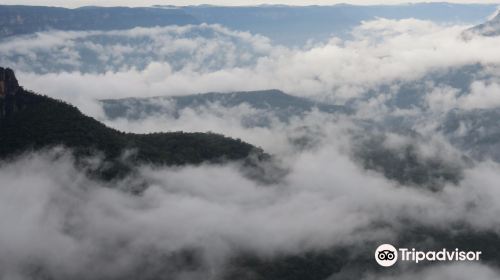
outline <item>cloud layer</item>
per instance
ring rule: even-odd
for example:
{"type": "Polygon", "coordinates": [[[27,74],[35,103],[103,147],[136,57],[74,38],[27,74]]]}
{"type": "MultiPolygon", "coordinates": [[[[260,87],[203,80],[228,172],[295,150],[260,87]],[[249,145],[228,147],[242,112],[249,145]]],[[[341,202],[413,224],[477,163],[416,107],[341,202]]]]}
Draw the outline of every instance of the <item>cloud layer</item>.
{"type": "MultiPolygon", "coordinates": [[[[357,248],[361,245],[382,240],[396,240],[400,231],[404,231],[408,224],[442,230],[458,224],[480,231],[499,233],[500,227],[496,218],[500,211],[500,194],[497,189],[499,165],[491,163],[484,163],[466,171],[464,179],[458,186],[449,185],[437,194],[421,188],[402,187],[379,174],[363,169],[338,147],[344,144],[329,137],[321,147],[288,158],[289,173],[280,184],[263,186],[240,175],[236,166],[205,166],[178,168],[152,168],[144,166],[139,176],[131,180],[144,179],[148,184],[147,190],[139,197],[122,191],[131,183],[127,180],[108,185],[90,180],[73,166],[71,156],[61,150],[29,155],[12,162],[3,162],[0,171],[0,222],[3,229],[0,235],[0,247],[4,253],[0,259],[3,276],[14,279],[30,279],[29,273],[38,269],[56,279],[126,278],[139,272],[142,266],[151,272],[172,269],[173,273],[200,273],[200,279],[210,271],[216,274],[223,273],[229,259],[241,252],[249,252],[270,258],[282,254],[299,254],[306,251],[331,250],[335,248],[357,248]],[[177,255],[192,251],[199,259],[194,267],[184,264],[171,268],[177,255]]],[[[494,269],[484,266],[471,266],[485,275],[496,275],[494,269]]],[[[448,273],[453,268],[436,269],[422,275],[448,273]]]]}
{"type": "MultiPolygon", "coordinates": [[[[71,102],[85,109],[84,103],[90,103],[92,99],[105,98],[161,96],[190,94],[214,91],[238,91],[276,88],[295,95],[315,97],[339,104],[364,96],[371,91],[376,91],[376,97],[360,106],[377,103],[382,98],[391,98],[393,86],[421,79],[431,71],[445,73],[451,69],[472,65],[496,65],[500,60],[497,48],[500,39],[496,37],[476,37],[472,40],[464,40],[461,35],[466,26],[443,27],[429,22],[410,19],[396,21],[380,19],[364,23],[353,31],[354,39],[346,41],[334,38],[327,43],[296,49],[274,46],[264,37],[229,30],[219,26],[197,26],[144,29],[140,28],[127,31],[111,32],[62,32],[40,33],[33,37],[16,38],[0,44],[3,54],[1,62],[22,71],[19,75],[25,82],[25,86],[71,102]]],[[[453,88],[436,90],[428,97],[429,107],[436,109],[440,106],[471,109],[496,106],[497,102],[492,92],[498,87],[498,79],[493,68],[488,71],[488,79],[476,81],[469,90],[472,94],[462,97],[453,94],[453,88]]]]}
{"type": "MultiPolygon", "coordinates": [[[[492,161],[471,159],[466,150],[452,145],[438,126],[451,110],[497,109],[500,103],[496,95],[499,88],[499,38],[476,37],[466,40],[461,36],[464,26],[443,26],[411,19],[396,21],[380,19],[364,23],[353,31],[353,38],[345,42],[333,37],[328,43],[293,49],[271,45],[267,38],[212,25],[142,29],[114,32],[50,32],[8,40],[0,44],[1,63],[21,69],[19,79],[25,87],[71,102],[86,112],[121,130],[143,133],[174,130],[219,132],[260,146],[277,157],[289,172],[279,181],[265,186],[242,175],[237,164],[191,166],[174,168],[142,166],[137,177],[111,183],[93,181],[74,165],[69,152],[59,149],[31,154],[0,164],[0,251],[0,267],[0,275],[7,279],[30,279],[37,275],[63,279],[132,279],[145,271],[150,279],[167,274],[173,279],[206,279],[208,275],[216,279],[223,274],[231,259],[244,251],[266,258],[345,248],[357,249],[382,241],[394,241],[409,228],[422,227],[444,232],[459,225],[473,237],[478,231],[499,235],[500,193],[497,188],[499,164],[492,161]],[[295,116],[288,122],[281,121],[268,110],[260,110],[245,104],[230,108],[214,103],[207,107],[183,109],[178,116],[148,115],[133,121],[127,119],[107,120],[95,99],[126,97],[169,96],[215,91],[235,91],[277,88],[293,94],[353,106],[357,111],[352,115],[332,115],[314,111],[304,116],[295,116]],[[445,165],[456,164],[462,173],[459,182],[442,182],[442,188],[433,191],[425,185],[410,185],[386,178],[383,172],[366,167],[357,153],[359,145],[369,147],[371,139],[384,156],[423,165],[436,158],[445,165]],[[472,82],[460,87],[453,83],[432,78],[471,65],[480,65],[472,72],[472,82]],[[417,101],[404,108],[392,105],[404,88],[417,84],[417,101]],[[140,197],[126,192],[135,180],[144,180],[149,186],[140,197]],[[269,114],[270,123],[266,126],[246,126],[243,120],[269,114]]],[[[423,267],[393,276],[398,279],[452,279],[474,275],[480,279],[499,278],[497,268],[482,263],[423,267]]],[[[378,279],[380,275],[366,272],[365,279],[378,279]]],[[[465,126],[453,132],[467,134],[469,128],[465,126]]]]}

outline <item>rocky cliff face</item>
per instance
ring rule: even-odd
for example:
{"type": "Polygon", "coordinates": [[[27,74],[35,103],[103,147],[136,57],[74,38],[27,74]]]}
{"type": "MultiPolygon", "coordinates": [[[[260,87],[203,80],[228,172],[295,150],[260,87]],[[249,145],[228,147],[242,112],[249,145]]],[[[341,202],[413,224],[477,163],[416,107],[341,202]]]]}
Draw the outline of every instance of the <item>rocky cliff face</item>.
{"type": "Polygon", "coordinates": [[[8,94],[10,94],[14,95],[19,87],[19,85],[13,70],[9,68],[4,68],[0,67],[0,95],[4,96],[8,94]]]}
{"type": "Polygon", "coordinates": [[[11,113],[19,106],[18,101],[17,94],[20,90],[19,84],[16,78],[13,70],[9,68],[4,68],[0,67],[0,118],[4,118],[10,116],[11,113]]]}

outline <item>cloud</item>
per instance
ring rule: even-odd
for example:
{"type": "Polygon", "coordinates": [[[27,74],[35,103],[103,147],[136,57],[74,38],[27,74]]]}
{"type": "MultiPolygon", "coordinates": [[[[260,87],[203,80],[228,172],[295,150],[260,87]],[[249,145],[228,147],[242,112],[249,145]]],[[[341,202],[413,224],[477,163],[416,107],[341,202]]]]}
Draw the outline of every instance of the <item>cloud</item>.
{"type": "MultiPolygon", "coordinates": [[[[173,279],[206,279],[207,272],[216,277],[222,273],[231,258],[244,251],[271,258],[280,255],[344,248],[354,248],[383,240],[395,240],[411,226],[446,231],[453,225],[499,235],[500,193],[497,188],[499,164],[494,162],[466,160],[467,151],[454,149],[436,129],[442,115],[454,108],[489,108],[498,106],[495,65],[499,63],[498,38],[479,37],[466,41],[461,38],[462,26],[443,26],[411,19],[399,21],[380,19],[364,23],[353,31],[353,39],[345,41],[334,38],[327,43],[294,49],[271,45],[266,38],[210,25],[158,28],[139,28],[125,31],[95,32],[47,32],[0,43],[3,63],[20,67],[19,79],[25,87],[68,101],[113,127],[126,131],[143,133],[174,130],[219,132],[263,147],[283,162],[288,172],[280,181],[264,186],[242,175],[237,164],[191,166],[173,168],[141,166],[137,178],[111,183],[93,181],[75,167],[69,153],[59,150],[31,154],[0,164],[0,253],[1,276],[14,279],[29,279],[38,272],[59,279],[132,278],[146,269],[152,277],[171,274],[173,279]],[[95,100],[102,98],[166,96],[214,91],[256,90],[278,88],[299,96],[309,96],[340,103],[354,99],[360,111],[352,116],[335,116],[314,111],[285,123],[267,110],[259,110],[244,104],[228,109],[215,103],[205,107],[183,109],[176,118],[168,115],[147,115],[135,121],[125,119],[107,120],[95,100]],[[360,136],[377,140],[374,131],[384,136],[379,144],[387,154],[404,158],[412,144],[415,148],[415,163],[436,158],[445,163],[459,163],[464,175],[456,184],[444,182],[443,189],[433,192],[423,186],[409,187],[388,179],[379,172],[365,169],[352,152],[358,144],[367,145],[360,136]],[[392,109],[389,103],[403,85],[418,81],[432,73],[477,63],[489,66],[482,70],[486,76],[472,82],[465,92],[452,86],[430,82],[423,84],[426,108],[392,109]],[[144,180],[149,186],[141,196],[125,192],[135,180],[144,180]],[[268,126],[244,125],[246,120],[257,116],[269,118],[268,126]],[[83,54],[88,50],[97,54],[89,64],[83,54]],[[390,117],[407,130],[399,131],[388,121],[390,117]],[[54,56],[64,58],[51,65],[54,56]],[[87,69],[95,62],[98,68],[87,69]]],[[[453,278],[475,274],[485,279],[498,278],[498,271],[486,265],[453,264],[426,268],[405,276],[411,279],[453,278]]],[[[173,103],[165,102],[165,108],[173,107],[173,103]]]]}
{"type": "MultiPolygon", "coordinates": [[[[494,65],[500,63],[500,56],[497,50],[500,37],[476,37],[472,40],[463,40],[460,35],[466,26],[442,26],[414,19],[396,20],[379,19],[364,23],[353,31],[353,39],[344,41],[334,38],[327,43],[315,45],[302,49],[291,49],[280,46],[272,46],[266,38],[248,33],[232,31],[216,25],[154,28],[140,28],[124,31],[94,32],[52,32],[14,39],[0,44],[0,48],[3,52],[2,64],[16,67],[21,70],[19,76],[25,86],[75,104],[88,113],[97,114],[95,109],[85,110],[92,99],[107,98],[181,95],[214,91],[220,92],[277,88],[294,95],[314,97],[341,104],[354,98],[359,98],[374,90],[381,96],[387,92],[380,91],[382,86],[414,81],[422,78],[431,71],[444,71],[469,65],[494,65]]],[[[472,97],[462,100],[465,107],[477,106],[472,97]]],[[[472,96],[486,89],[476,84],[472,96]]]]}
{"type": "Polygon", "coordinates": [[[23,36],[11,38],[0,44],[0,50],[3,54],[0,63],[8,64],[17,69],[30,72],[45,73],[75,72],[94,73],[116,72],[134,68],[142,71],[148,64],[156,62],[166,62],[176,70],[183,69],[200,72],[247,65],[263,53],[267,54],[271,50],[270,42],[267,38],[257,35],[252,35],[245,32],[233,31],[218,25],[210,25],[202,24],[198,26],[139,28],[122,31],[71,31],[67,32],[63,31],[44,32],[23,36]],[[222,48],[227,51],[221,53],[222,48]]]}
{"type": "Polygon", "coordinates": [[[448,87],[437,87],[431,92],[425,96],[427,105],[432,111],[439,112],[447,112],[452,109],[474,110],[475,109],[494,109],[500,107],[500,97],[497,92],[500,92],[500,85],[496,82],[481,80],[476,80],[470,84],[470,91],[466,94],[461,94],[459,89],[448,87]]]}
{"type": "Polygon", "coordinates": [[[467,109],[471,109],[482,108],[480,109],[489,108],[496,108],[500,106],[500,98],[498,93],[500,92],[500,85],[496,83],[486,83],[483,81],[475,81],[471,87],[471,93],[467,95],[462,97],[459,101],[463,105],[461,106],[467,109]]]}
{"type": "Polygon", "coordinates": [[[130,181],[115,182],[111,185],[90,180],[74,166],[70,155],[62,150],[57,150],[28,155],[9,162],[2,162],[0,169],[0,225],[0,250],[9,254],[0,254],[1,275],[30,280],[29,273],[42,273],[59,279],[102,278],[121,279],[135,275],[145,267],[146,271],[171,270],[173,276],[185,273],[223,273],[228,260],[242,251],[272,258],[281,254],[298,254],[311,250],[318,251],[341,247],[355,250],[362,244],[397,238],[400,231],[404,231],[408,223],[443,230],[454,224],[463,223],[477,230],[499,232],[500,228],[496,218],[499,212],[498,165],[493,163],[482,164],[466,172],[465,178],[459,186],[449,186],[436,194],[419,188],[404,188],[376,173],[364,170],[342,152],[334,138],[329,138],[320,148],[303,152],[289,159],[290,172],[282,182],[265,187],[242,176],[235,165],[215,166],[206,165],[177,168],[142,167],[139,175],[131,180],[145,179],[149,188],[140,196],[125,193],[130,181]],[[193,252],[201,264],[193,266],[186,264],[175,265],[175,255],[193,252]],[[381,222],[386,226],[380,228],[374,227],[381,222]]]}

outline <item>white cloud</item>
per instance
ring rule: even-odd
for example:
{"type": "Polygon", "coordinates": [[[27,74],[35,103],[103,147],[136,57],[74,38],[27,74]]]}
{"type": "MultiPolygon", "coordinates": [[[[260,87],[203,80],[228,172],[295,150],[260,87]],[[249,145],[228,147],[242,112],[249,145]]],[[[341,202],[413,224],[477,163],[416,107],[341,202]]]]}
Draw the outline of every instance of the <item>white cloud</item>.
{"type": "MultiPolygon", "coordinates": [[[[462,224],[476,229],[500,233],[500,194],[498,190],[499,164],[489,162],[472,162],[458,185],[447,185],[439,192],[401,186],[376,172],[363,169],[352,157],[353,135],[367,132],[354,124],[358,116],[378,115],[382,118],[390,114],[385,104],[400,83],[417,80],[432,71],[479,63],[492,66],[500,63],[499,38],[477,37],[467,41],[461,39],[462,26],[442,26],[412,19],[399,21],[380,19],[364,23],[354,31],[352,40],[343,42],[335,38],[327,43],[296,50],[273,46],[264,37],[228,30],[219,26],[148,28],[107,32],[50,32],[0,43],[3,53],[20,54],[26,60],[15,62],[24,69],[18,74],[21,84],[45,94],[69,101],[94,116],[103,117],[101,109],[94,101],[99,98],[137,97],[276,88],[301,96],[314,96],[340,102],[384,85],[392,86],[385,92],[366,100],[361,99],[364,114],[343,118],[314,112],[301,119],[297,118],[286,124],[274,118],[268,127],[244,127],[241,119],[269,113],[243,105],[230,109],[213,104],[207,108],[182,110],[178,117],[152,116],[136,121],[122,120],[106,120],[106,124],[126,131],[143,132],[180,130],[191,131],[213,131],[240,138],[263,147],[283,161],[290,172],[279,183],[263,186],[243,176],[237,164],[161,168],[141,167],[140,175],[150,186],[141,197],[119,191],[129,187],[129,180],[111,185],[93,181],[74,168],[68,156],[54,157],[50,152],[32,155],[0,164],[0,252],[11,252],[7,255],[0,254],[1,273],[13,278],[35,262],[62,278],[73,279],[83,273],[96,273],[95,278],[118,277],[136,269],[152,249],[162,256],[170,256],[181,249],[200,248],[206,268],[216,274],[230,254],[242,249],[271,257],[278,252],[295,253],[338,246],[354,246],[369,241],[392,239],[409,224],[445,230],[451,225],[462,224]],[[102,45],[88,40],[84,47],[98,51],[100,63],[120,61],[120,68],[101,72],[79,73],[83,58],[75,50],[76,42],[96,35],[154,39],[152,47],[143,51],[152,58],[142,68],[124,59],[138,49],[125,44],[102,45]],[[38,74],[30,68],[30,61],[37,62],[39,53],[47,50],[54,54],[61,54],[79,70],[38,74]],[[306,149],[297,149],[289,139],[308,137],[316,144],[306,149]],[[165,55],[180,52],[189,52],[189,58],[177,64],[165,55]],[[190,31],[201,29],[216,36],[194,36],[190,31]],[[380,222],[388,226],[380,228],[372,227],[380,222]]],[[[500,90],[495,78],[495,66],[486,70],[494,78],[475,81],[467,95],[460,95],[456,89],[426,84],[429,92],[425,99],[432,112],[446,112],[454,107],[483,108],[500,105],[496,93],[500,90]]],[[[417,158],[442,157],[445,162],[460,162],[459,155],[433,130],[420,138],[390,134],[381,145],[391,150],[404,150],[407,144],[416,144],[417,158]]],[[[454,278],[459,271],[459,276],[481,275],[484,279],[497,278],[498,272],[487,266],[453,265],[426,269],[414,276],[419,279],[454,278]]],[[[411,117],[422,111],[395,111],[397,116],[406,114],[411,117]]]]}
{"type": "Polygon", "coordinates": [[[452,109],[458,108],[459,109],[469,110],[476,109],[492,109],[500,107],[500,85],[496,82],[481,80],[476,80],[470,84],[470,90],[464,94],[460,94],[459,90],[451,87],[439,87],[432,89],[434,90],[425,96],[427,104],[432,111],[445,113],[452,109]]]}
{"type": "Polygon", "coordinates": [[[459,102],[462,103],[462,107],[466,109],[474,109],[478,108],[483,109],[500,107],[500,84],[496,83],[487,83],[484,81],[475,81],[471,86],[471,92],[464,96],[459,99],[459,102]]]}
{"type": "MultiPolygon", "coordinates": [[[[69,32],[42,33],[34,37],[27,37],[0,44],[0,48],[7,54],[3,59],[3,64],[17,66],[23,70],[18,75],[26,87],[76,104],[83,108],[91,101],[82,99],[181,95],[214,91],[230,91],[253,90],[276,88],[295,95],[319,97],[337,103],[360,96],[369,90],[393,83],[417,80],[433,70],[442,70],[474,64],[493,65],[500,63],[500,55],[496,48],[500,42],[500,37],[476,37],[471,40],[463,40],[461,36],[464,26],[440,26],[429,22],[411,19],[399,20],[380,19],[375,21],[365,22],[353,31],[354,39],[343,42],[334,38],[330,42],[301,49],[290,49],[279,46],[271,46],[268,39],[246,33],[231,31],[219,26],[181,27],[152,28],[137,28],[129,31],[95,32],[69,32]],[[90,72],[85,74],[74,72],[47,73],[42,75],[31,73],[38,64],[41,50],[48,50],[54,55],[67,57],[77,66],[85,63],[74,51],[75,42],[96,35],[107,37],[118,36],[122,38],[146,38],[153,41],[153,47],[143,50],[146,55],[137,53],[137,57],[146,58],[137,65],[137,60],[128,61],[122,57],[130,57],[131,48],[125,44],[99,45],[86,44],[89,48],[98,48],[102,65],[114,70],[101,73],[90,72]],[[195,35],[197,30],[216,35],[195,35]],[[15,54],[21,54],[22,60],[14,60],[15,54]],[[182,58],[187,51],[187,58],[182,58]],[[116,62],[118,66],[111,66],[116,62]]],[[[478,104],[472,98],[481,91],[488,90],[495,91],[492,87],[482,89],[476,85],[467,104],[478,104]]],[[[41,67],[51,69],[49,61],[41,67]]]]}
{"type": "MultiPolygon", "coordinates": [[[[323,250],[340,246],[355,248],[370,241],[391,240],[410,223],[443,230],[456,223],[464,223],[478,230],[500,231],[497,218],[500,212],[500,194],[497,187],[499,165],[488,162],[466,172],[465,178],[459,186],[448,186],[441,192],[434,193],[418,188],[401,187],[377,174],[362,169],[338,148],[342,143],[336,134],[328,137],[320,148],[302,152],[289,160],[290,173],[279,183],[264,187],[242,176],[235,165],[170,168],[152,168],[144,166],[134,180],[144,178],[149,187],[141,196],[130,195],[119,190],[128,188],[130,181],[116,182],[111,185],[90,180],[74,168],[70,157],[58,151],[31,155],[1,164],[0,172],[0,252],[11,252],[7,255],[0,254],[1,275],[23,275],[31,264],[42,268],[47,275],[77,279],[83,275],[99,278],[131,275],[145,265],[154,271],[157,266],[168,267],[169,261],[164,259],[159,263],[155,263],[156,255],[169,256],[184,249],[194,248],[200,250],[204,269],[208,269],[217,276],[229,257],[241,250],[271,257],[279,253],[296,254],[309,250],[323,250]],[[387,226],[380,228],[373,228],[382,221],[387,226]]],[[[445,268],[432,273],[450,273],[453,268],[445,268]]],[[[497,273],[485,267],[478,267],[492,275],[497,273]]]]}

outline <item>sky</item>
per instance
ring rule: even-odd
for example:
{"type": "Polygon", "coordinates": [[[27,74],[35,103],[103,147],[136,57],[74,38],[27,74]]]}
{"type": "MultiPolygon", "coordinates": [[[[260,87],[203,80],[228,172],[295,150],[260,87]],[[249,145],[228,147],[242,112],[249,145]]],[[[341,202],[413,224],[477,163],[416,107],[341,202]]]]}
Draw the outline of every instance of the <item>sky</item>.
{"type": "MultiPolygon", "coordinates": [[[[366,5],[375,4],[396,4],[411,3],[440,2],[444,2],[443,0],[356,0],[313,0],[309,1],[301,0],[279,0],[265,1],[243,0],[146,0],[142,1],[126,0],[77,0],[73,1],[61,0],[1,0],[0,4],[15,5],[30,5],[53,6],[69,7],[70,8],[93,5],[96,6],[146,6],[162,4],[163,5],[176,5],[180,6],[206,4],[231,6],[269,4],[307,5],[329,5],[342,3],[366,5]]],[[[500,3],[500,1],[484,0],[450,0],[445,2],[461,3],[486,3],[484,4],[500,3]]]]}

